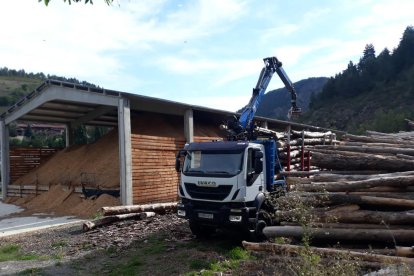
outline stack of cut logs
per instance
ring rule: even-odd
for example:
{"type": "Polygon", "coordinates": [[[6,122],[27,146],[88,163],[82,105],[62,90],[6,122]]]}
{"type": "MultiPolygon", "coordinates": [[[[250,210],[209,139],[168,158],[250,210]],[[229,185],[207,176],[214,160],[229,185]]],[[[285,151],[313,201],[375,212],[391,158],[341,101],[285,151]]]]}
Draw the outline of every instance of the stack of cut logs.
{"type": "Polygon", "coordinates": [[[333,145],[336,140],[336,135],[330,131],[326,132],[299,131],[291,130],[283,134],[278,136],[277,147],[281,163],[285,171],[308,171],[318,169],[312,165],[310,158],[310,152],[306,147],[318,145],[333,145]]]}
{"type": "Polygon", "coordinates": [[[280,208],[275,217],[280,222],[280,226],[272,226],[264,228],[264,233],[268,238],[281,237],[287,237],[300,239],[305,235],[309,235],[311,240],[328,241],[363,246],[384,244],[397,246],[395,254],[414,258],[414,247],[398,248],[399,244],[412,246],[414,242],[414,132],[402,132],[394,134],[389,134],[367,131],[367,136],[344,135],[343,140],[335,145],[316,145],[311,147],[312,155],[312,163],[322,170],[318,172],[303,172],[301,176],[306,178],[292,177],[296,173],[292,172],[288,178],[291,190],[286,197],[280,198],[280,208]],[[283,202],[294,202],[299,199],[300,204],[292,204],[290,208],[283,209],[283,202]],[[307,221],[306,227],[302,218],[306,216],[313,219],[307,221]],[[301,210],[298,206],[308,206],[301,210]]]}

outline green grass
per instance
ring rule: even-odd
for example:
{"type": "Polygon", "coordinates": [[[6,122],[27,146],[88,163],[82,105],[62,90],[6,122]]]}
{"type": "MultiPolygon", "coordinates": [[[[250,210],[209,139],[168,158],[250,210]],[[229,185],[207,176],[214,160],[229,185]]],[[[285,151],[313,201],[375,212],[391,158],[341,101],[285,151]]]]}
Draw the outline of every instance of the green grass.
{"type": "Polygon", "coordinates": [[[36,268],[29,268],[24,270],[17,274],[20,275],[42,275],[41,270],[42,269],[36,268]]]}
{"type": "Polygon", "coordinates": [[[220,261],[209,262],[206,260],[199,260],[197,259],[190,261],[190,268],[198,271],[194,271],[184,274],[188,276],[196,275],[200,275],[200,269],[201,271],[201,275],[206,276],[214,275],[219,272],[233,272],[239,268],[241,261],[248,260],[252,260],[254,259],[249,252],[245,250],[240,247],[233,247],[225,253],[226,260],[220,261]]]}
{"type": "Polygon", "coordinates": [[[207,260],[203,259],[195,259],[191,260],[189,265],[190,269],[200,271],[198,270],[209,268],[210,263],[207,260]]]}
{"type": "Polygon", "coordinates": [[[62,240],[63,241],[58,241],[51,244],[52,248],[61,248],[67,246],[68,244],[67,242],[62,240]]]}
{"type": "Polygon", "coordinates": [[[41,257],[35,254],[24,254],[20,252],[20,248],[18,245],[8,244],[9,245],[4,245],[0,247],[0,262],[10,261],[15,260],[19,261],[20,260],[34,260],[41,259],[41,257]]]}
{"type": "Polygon", "coordinates": [[[153,235],[149,237],[147,241],[147,246],[143,249],[143,253],[146,255],[154,255],[159,254],[165,252],[166,249],[163,241],[164,237],[162,236],[157,236],[153,235]]]}
{"type": "Polygon", "coordinates": [[[141,267],[145,264],[144,263],[141,259],[140,256],[133,256],[127,263],[119,266],[113,271],[112,270],[111,275],[117,276],[120,275],[126,275],[124,276],[133,275],[138,275],[141,267]]]}

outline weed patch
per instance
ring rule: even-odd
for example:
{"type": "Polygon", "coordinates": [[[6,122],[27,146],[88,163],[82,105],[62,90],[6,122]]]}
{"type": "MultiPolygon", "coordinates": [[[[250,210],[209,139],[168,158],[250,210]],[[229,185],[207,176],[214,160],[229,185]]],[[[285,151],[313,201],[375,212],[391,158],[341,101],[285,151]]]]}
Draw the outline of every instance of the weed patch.
{"type": "Polygon", "coordinates": [[[35,254],[24,254],[20,252],[20,247],[17,245],[10,244],[8,245],[4,245],[0,247],[0,262],[16,260],[33,260],[40,259],[41,257],[35,254]]]}
{"type": "Polygon", "coordinates": [[[134,256],[125,264],[120,266],[114,271],[112,271],[111,275],[115,276],[122,275],[128,276],[129,275],[135,275],[139,274],[140,267],[141,268],[144,264],[144,263],[140,258],[139,256],[134,256]]]}

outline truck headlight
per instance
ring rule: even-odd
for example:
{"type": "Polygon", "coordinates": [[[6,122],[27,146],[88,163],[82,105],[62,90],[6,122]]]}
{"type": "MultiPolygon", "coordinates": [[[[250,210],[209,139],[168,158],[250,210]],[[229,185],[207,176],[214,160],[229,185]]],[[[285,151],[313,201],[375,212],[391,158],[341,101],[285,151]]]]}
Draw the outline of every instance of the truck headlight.
{"type": "Polygon", "coordinates": [[[234,222],[241,222],[242,220],[242,216],[238,215],[230,215],[229,217],[229,221],[234,222]]]}
{"type": "Polygon", "coordinates": [[[186,211],[184,210],[178,210],[177,213],[178,217],[179,216],[185,217],[186,215],[186,211]]]}

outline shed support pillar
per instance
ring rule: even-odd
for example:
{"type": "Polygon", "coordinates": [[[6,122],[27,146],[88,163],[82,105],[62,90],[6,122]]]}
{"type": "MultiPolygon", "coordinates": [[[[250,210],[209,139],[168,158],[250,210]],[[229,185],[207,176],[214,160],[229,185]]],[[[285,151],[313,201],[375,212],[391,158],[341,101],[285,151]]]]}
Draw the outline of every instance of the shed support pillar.
{"type": "Polygon", "coordinates": [[[191,109],[187,109],[189,110],[186,110],[184,118],[184,133],[187,144],[194,141],[194,129],[193,110],[191,109]]]}
{"type": "Polygon", "coordinates": [[[10,169],[9,148],[9,129],[4,120],[3,120],[1,121],[0,122],[0,139],[1,161],[1,172],[2,194],[2,199],[5,200],[7,196],[7,190],[10,179],[10,169]]]}
{"type": "Polygon", "coordinates": [[[75,140],[74,133],[74,129],[71,124],[67,124],[66,127],[65,140],[66,138],[66,145],[64,146],[68,147],[74,144],[74,138],[75,140]]]}
{"type": "Polygon", "coordinates": [[[118,117],[119,151],[120,173],[120,185],[121,205],[133,205],[132,184],[132,171],[131,166],[132,166],[131,143],[131,128],[130,109],[130,105],[129,100],[124,98],[120,98],[118,106],[118,117]]]}

